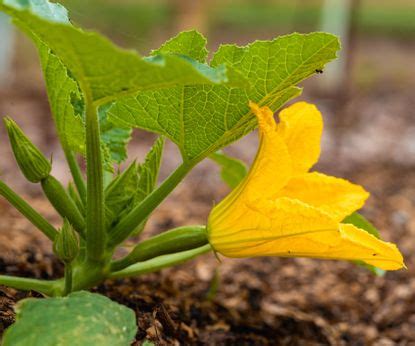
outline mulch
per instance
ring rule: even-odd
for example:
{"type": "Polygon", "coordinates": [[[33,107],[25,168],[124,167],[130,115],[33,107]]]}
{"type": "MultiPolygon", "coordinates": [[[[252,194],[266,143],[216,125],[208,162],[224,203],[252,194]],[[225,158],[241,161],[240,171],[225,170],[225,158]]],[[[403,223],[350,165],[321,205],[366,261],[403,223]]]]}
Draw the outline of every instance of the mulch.
{"type": "MultiPolygon", "coordinates": [[[[354,170],[337,173],[365,186],[373,194],[363,212],[382,230],[383,238],[397,243],[404,255],[409,270],[389,272],[383,277],[378,277],[350,263],[304,259],[261,258],[237,260],[223,259],[219,262],[213,255],[206,255],[183,265],[140,277],[106,282],[94,290],[130,307],[136,312],[138,326],[137,345],[148,339],[158,345],[399,345],[415,345],[415,168],[373,163],[359,166],[354,170]]],[[[53,278],[61,275],[62,267],[53,257],[47,240],[5,203],[1,202],[2,217],[0,221],[0,273],[41,278],[53,278]]],[[[212,188],[217,183],[198,184],[194,190],[195,182],[210,176],[209,167],[202,167],[161,206],[148,225],[147,234],[155,233],[170,227],[187,223],[203,223],[210,209],[213,196],[226,194],[225,187],[212,188]]],[[[14,321],[14,305],[18,300],[38,294],[32,292],[26,293],[0,287],[0,333],[14,321]]],[[[57,219],[43,200],[36,198],[31,203],[55,223],[57,219]]]]}

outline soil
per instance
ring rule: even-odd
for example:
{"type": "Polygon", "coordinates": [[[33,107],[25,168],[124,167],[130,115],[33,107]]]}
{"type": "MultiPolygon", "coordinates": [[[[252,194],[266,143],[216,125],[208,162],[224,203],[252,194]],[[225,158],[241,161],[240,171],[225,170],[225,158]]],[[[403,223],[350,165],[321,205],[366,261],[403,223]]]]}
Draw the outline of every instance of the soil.
{"type": "MultiPolygon", "coordinates": [[[[376,277],[364,269],[347,262],[270,258],[233,260],[206,255],[183,265],[140,277],[106,282],[95,290],[131,308],[136,312],[138,328],[136,344],[148,339],[159,345],[408,345],[415,345],[415,133],[413,88],[415,83],[415,77],[401,85],[389,80],[375,81],[366,89],[362,86],[352,97],[346,108],[336,113],[349,115],[339,121],[329,115],[337,110],[330,100],[306,95],[304,99],[316,101],[324,112],[327,128],[323,143],[322,160],[317,170],[347,178],[365,186],[372,196],[362,212],[380,229],[384,239],[397,243],[404,256],[408,269],[389,273],[382,277],[376,277]]],[[[0,198],[0,273],[47,279],[62,276],[62,265],[53,257],[49,241],[0,198]]],[[[229,191],[219,179],[217,169],[211,162],[203,162],[156,211],[147,226],[145,237],[179,225],[204,223],[214,201],[219,200],[229,191]]],[[[52,126],[38,125],[50,122],[44,93],[20,85],[0,95],[0,113],[12,115],[38,145],[54,158],[54,174],[64,181],[68,173],[61,154],[57,149],[52,126]]],[[[4,133],[0,128],[0,148],[2,179],[9,183],[54,224],[59,225],[59,220],[36,186],[25,183],[16,170],[4,133]]],[[[22,292],[0,286],[0,333],[14,321],[14,307],[17,301],[30,296],[39,296],[34,292],[22,292]]],[[[248,162],[256,152],[256,137],[254,133],[228,150],[248,162]]],[[[133,157],[142,158],[154,138],[138,131],[129,149],[133,157]]],[[[166,162],[162,168],[161,179],[178,163],[177,150],[170,143],[165,150],[166,162]]],[[[369,61],[370,54],[380,56],[379,51],[396,52],[386,44],[374,47],[371,41],[364,57],[369,61]]],[[[404,48],[410,51],[407,58],[415,52],[415,45],[404,48]]],[[[400,66],[381,61],[378,66],[400,66]]],[[[396,73],[390,72],[391,78],[396,78],[396,73]]]]}
{"type": "MultiPolygon", "coordinates": [[[[378,278],[351,263],[302,259],[263,258],[238,260],[222,259],[220,264],[213,255],[206,255],[184,265],[141,277],[106,282],[95,290],[135,310],[138,324],[137,344],[147,339],[161,345],[188,344],[211,345],[301,345],[305,344],[338,345],[392,345],[396,344],[407,345],[415,343],[415,252],[413,238],[415,234],[415,171],[410,168],[380,165],[360,166],[359,171],[342,174],[366,186],[373,194],[364,212],[383,232],[384,237],[399,244],[409,269],[390,273],[378,278]]],[[[51,254],[47,242],[13,210],[2,204],[3,215],[0,226],[0,272],[46,279],[61,276],[62,268],[51,254]],[[6,240],[13,234],[13,242],[6,240]]],[[[184,220],[202,221],[209,209],[209,204],[205,202],[210,188],[201,186],[199,190],[191,189],[194,183],[188,182],[156,212],[149,226],[149,233],[182,224],[184,220]],[[190,206],[179,211],[177,206],[178,198],[181,206],[190,206]]],[[[0,328],[5,328],[13,322],[15,301],[34,295],[34,292],[25,293],[2,287],[0,291],[0,328]]],[[[33,199],[32,204],[44,213],[47,209],[43,200],[33,199]]]]}

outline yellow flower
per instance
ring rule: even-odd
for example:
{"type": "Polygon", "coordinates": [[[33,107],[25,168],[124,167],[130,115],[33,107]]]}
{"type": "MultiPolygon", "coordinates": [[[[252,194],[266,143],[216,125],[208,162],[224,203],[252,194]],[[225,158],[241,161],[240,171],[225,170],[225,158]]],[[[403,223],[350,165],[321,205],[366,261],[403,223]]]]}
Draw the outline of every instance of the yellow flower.
{"type": "Polygon", "coordinates": [[[317,162],[320,154],[320,141],[323,128],[323,122],[321,114],[315,106],[304,102],[299,102],[282,111],[279,115],[280,121],[277,125],[269,108],[250,103],[251,110],[258,118],[260,143],[257,155],[248,175],[223,201],[214,207],[209,217],[208,230],[210,243],[216,251],[228,257],[276,256],[289,257],[308,257],[326,259],[360,260],[385,270],[397,270],[404,266],[402,255],[394,244],[382,241],[365,231],[351,224],[341,224],[344,218],[362,207],[369,194],[360,186],[341,179],[314,172],[307,172],[317,162]]]}

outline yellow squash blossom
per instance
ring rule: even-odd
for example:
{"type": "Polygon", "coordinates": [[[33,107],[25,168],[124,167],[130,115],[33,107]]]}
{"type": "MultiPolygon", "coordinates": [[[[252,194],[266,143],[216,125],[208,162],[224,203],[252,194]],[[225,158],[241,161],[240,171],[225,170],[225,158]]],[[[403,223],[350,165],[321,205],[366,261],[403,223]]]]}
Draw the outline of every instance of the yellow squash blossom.
{"type": "Polygon", "coordinates": [[[382,241],[365,231],[351,224],[340,223],[344,218],[362,207],[369,194],[360,186],[341,179],[314,172],[307,172],[317,162],[320,154],[320,143],[323,127],[322,115],[315,106],[304,102],[299,102],[282,111],[279,115],[280,122],[276,124],[272,112],[269,108],[250,103],[251,110],[258,118],[260,142],[257,155],[248,175],[221,203],[214,207],[209,217],[208,230],[210,243],[216,251],[228,257],[274,256],[291,257],[308,257],[326,259],[360,260],[385,270],[395,270],[404,267],[402,255],[394,244],[382,241]]]}

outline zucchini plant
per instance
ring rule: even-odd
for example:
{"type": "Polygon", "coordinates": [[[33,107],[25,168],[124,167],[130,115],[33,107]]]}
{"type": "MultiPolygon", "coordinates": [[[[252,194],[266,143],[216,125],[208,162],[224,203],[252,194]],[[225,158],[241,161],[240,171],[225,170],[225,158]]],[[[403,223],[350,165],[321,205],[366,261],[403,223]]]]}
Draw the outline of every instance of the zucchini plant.
{"type": "MultiPolygon", "coordinates": [[[[73,181],[66,189],[51,173],[52,164],[11,118],[4,120],[17,164],[28,181],[40,185],[47,199],[62,219],[62,228],[56,228],[4,182],[0,180],[0,194],[54,243],[54,251],[65,267],[65,277],[54,280],[41,280],[0,275],[0,284],[23,290],[35,290],[49,297],[69,296],[66,298],[49,298],[60,310],[63,300],[84,301],[88,296],[73,292],[89,289],[107,279],[135,276],[172,266],[211,251],[231,257],[274,256],[299,256],[358,261],[371,268],[398,269],[405,265],[395,245],[381,241],[371,225],[357,211],[363,204],[368,195],[364,189],[344,180],[308,171],[319,157],[322,117],[315,106],[301,102],[281,111],[278,125],[273,118],[273,113],[302,92],[297,83],[323,70],[326,63],[334,59],[339,48],[338,38],[328,33],[293,34],[266,41],[257,41],[242,47],[231,44],[222,44],[209,61],[205,38],[196,31],[181,32],[145,57],[134,51],[121,49],[97,33],[85,31],[71,23],[64,6],[44,0],[0,0],[0,8],[33,42],[38,50],[54,123],[73,181]],[[207,158],[214,160],[221,168],[222,177],[234,191],[213,208],[207,225],[184,225],[139,242],[126,257],[115,259],[114,252],[131,236],[140,234],[152,213],[198,163],[207,158]],[[126,147],[134,127],[155,133],[159,136],[142,163],[134,161],[121,173],[113,168],[127,159],[126,147]],[[220,150],[258,127],[261,141],[257,156],[249,172],[241,162],[226,155],[220,150]],[[157,183],[165,139],[178,145],[183,161],[162,183],[157,183]],[[86,173],[80,168],[79,159],[86,161],[86,173]]],[[[36,311],[38,304],[21,304],[31,306],[36,311]]]]}

